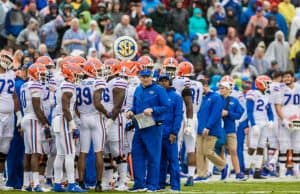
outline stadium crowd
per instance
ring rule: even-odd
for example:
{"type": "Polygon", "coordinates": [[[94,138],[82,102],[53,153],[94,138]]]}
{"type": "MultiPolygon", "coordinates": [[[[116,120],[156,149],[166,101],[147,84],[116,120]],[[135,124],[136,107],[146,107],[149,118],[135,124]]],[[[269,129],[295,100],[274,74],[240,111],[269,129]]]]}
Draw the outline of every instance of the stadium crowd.
{"type": "Polygon", "coordinates": [[[127,191],[128,177],[135,179],[131,191],[155,191],[163,189],[170,183],[172,192],[180,191],[180,177],[186,178],[185,186],[192,186],[197,181],[208,181],[213,175],[220,174],[223,181],[234,174],[236,180],[246,180],[249,176],[259,180],[272,176],[286,179],[289,175],[299,178],[300,150],[300,111],[297,106],[300,102],[300,44],[300,1],[295,0],[139,0],[0,0],[0,185],[2,190],[15,189],[42,192],[46,190],[43,186],[50,185],[55,192],[85,192],[89,186],[95,186],[96,191],[110,190],[127,191]],[[115,42],[120,37],[133,38],[137,43],[137,55],[130,61],[117,60],[115,42]],[[134,116],[141,114],[154,118],[154,124],[143,129],[134,116]],[[166,174],[170,174],[170,182],[166,183],[166,174]]]}

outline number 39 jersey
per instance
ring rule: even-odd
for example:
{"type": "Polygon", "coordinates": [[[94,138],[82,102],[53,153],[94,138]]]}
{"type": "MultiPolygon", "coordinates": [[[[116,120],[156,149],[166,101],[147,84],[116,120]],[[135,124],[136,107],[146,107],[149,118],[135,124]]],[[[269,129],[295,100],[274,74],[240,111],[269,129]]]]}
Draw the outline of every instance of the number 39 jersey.
{"type": "Polygon", "coordinates": [[[94,105],[94,101],[93,98],[94,92],[100,89],[105,89],[106,83],[104,79],[98,79],[88,78],[82,81],[81,81],[80,85],[76,88],[77,98],[77,105],[78,111],[82,114],[92,114],[97,112],[97,111],[94,105]]]}
{"type": "Polygon", "coordinates": [[[0,74],[0,113],[10,113],[14,112],[14,107],[13,94],[15,90],[15,74],[13,71],[9,71],[3,74],[0,74]]]}
{"type": "Polygon", "coordinates": [[[281,98],[276,99],[276,104],[281,104],[282,106],[282,111],[285,118],[295,117],[295,116],[299,118],[300,114],[300,85],[296,83],[294,84],[294,88],[292,89],[287,86],[283,86],[281,94],[281,98]]]}
{"type": "Polygon", "coordinates": [[[246,99],[248,100],[252,100],[254,103],[253,113],[256,124],[258,122],[266,122],[268,121],[267,106],[269,106],[269,97],[258,90],[249,90],[246,95],[246,99]]]}
{"type": "Polygon", "coordinates": [[[103,93],[102,102],[107,111],[111,112],[114,106],[114,101],[113,90],[114,88],[118,88],[127,90],[128,86],[128,82],[125,79],[118,77],[115,78],[111,79],[107,84],[104,92],[103,93]]]}
{"type": "Polygon", "coordinates": [[[76,88],[75,84],[65,81],[63,81],[57,88],[55,96],[56,101],[56,105],[55,110],[53,115],[55,116],[59,115],[63,115],[62,106],[62,97],[65,92],[67,92],[72,93],[72,97],[70,100],[70,111],[73,116],[75,111],[76,95],[76,88]]]}
{"type": "MultiPolygon", "coordinates": [[[[43,87],[40,82],[34,81],[28,81],[22,85],[20,92],[21,96],[21,104],[23,109],[24,115],[24,117],[26,117],[30,119],[37,119],[32,102],[32,98],[41,98],[43,94],[43,87]]],[[[42,100],[41,101],[42,103],[42,100]]]]}
{"type": "Polygon", "coordinates": [[[191,85],[190,87],[192,95],[193,111],[197,114],[198,112],[202,101],[203,87],[201,83],[201,82],[193,80],[191,80],[191,85]]]}

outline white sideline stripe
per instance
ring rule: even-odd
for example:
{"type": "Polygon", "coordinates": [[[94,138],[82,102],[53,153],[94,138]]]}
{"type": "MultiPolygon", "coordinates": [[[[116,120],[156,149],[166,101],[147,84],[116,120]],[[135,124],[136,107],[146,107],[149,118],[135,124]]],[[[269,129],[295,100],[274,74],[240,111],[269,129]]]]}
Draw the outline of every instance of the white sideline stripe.
{"type": "MultiPolygon", "coordinates": [[[[199,193],[212,194],[238,194],[242,193],[253,194],[259,194],[271,193],[275,192],[270,190],[268,191],[257,191],[241,192],[232,192],[228,191],[224,192],[218,191],[199,191],[194,190],[190,191],[182,191],[178,193],[183,194],[195,194],[199,193]]],[[[300,193],[300,191],[298,190],[296,191],[276,191],[276,193],[300,193]]],[[[157,192],[160,193],[173,193],[171,192],[157,192]]]]}

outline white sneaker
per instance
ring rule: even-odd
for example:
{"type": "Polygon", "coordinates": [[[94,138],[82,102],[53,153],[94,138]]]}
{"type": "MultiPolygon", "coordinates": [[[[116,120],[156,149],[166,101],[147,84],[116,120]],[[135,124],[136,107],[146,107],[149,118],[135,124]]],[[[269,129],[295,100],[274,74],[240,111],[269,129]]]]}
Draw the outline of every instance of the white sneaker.
{"type": "Polygon", "coordinates": [[[128,186],[125,184],[120,184],[119,186],[114,189],[114,190],[119,191],[128,191],[128,186]]]}
{"type": "Polygon", "coordinates": [[[0,190],[5,191],[10,191],[15,189],[13,187],[9,187],[9,186],[4,185],[0,187],[0,190]]]}
{"type": "Polygon", "coordinates": [[[170,188],[169,193],[180,193],[180,191],[179,190],[175,190],[171,189],[170,188]]]}
{"type": "Polygon", "coordinates": [[[108,184],[102,184],[102,191],[110,191],[114,188],[110,185],[108,184]]]}

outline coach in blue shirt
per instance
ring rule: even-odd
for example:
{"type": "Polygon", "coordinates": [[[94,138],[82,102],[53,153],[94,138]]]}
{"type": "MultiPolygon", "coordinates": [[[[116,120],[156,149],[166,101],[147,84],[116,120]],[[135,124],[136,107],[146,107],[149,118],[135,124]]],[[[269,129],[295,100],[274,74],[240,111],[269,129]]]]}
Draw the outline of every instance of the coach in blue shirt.
{"type": "Polygon", "coordinates": [[[180,95],[177,94],[175,88],[171,87],[171,81],[168,75],[164,74],[159,76],[159,84],[164,87],[167,91],[168,96],[170,99],[170,107],[167,111],[165,116],[165,120],[162,126],[163,130],[163,135],[162,148],[160,168],[160,179],[159,183],[160,189],[165,189],[166,185],[166,178],[169,166],[170,174],[170,185],[172,191],[180,191],[180,173],[178,155],[178,133],[180,129],[183,118],[183,100],[180,95]]]}
{"type": "Polygon", "coordinates": [[[135,125],[136,130],[133,138],[132,149],[132,154],[134,174],[134,187],[130,190],[137,191],[143,191],[147,190],[151,191],[155,191],[158,189],[159,177],[159,171],[161,155],[162,137],[162,130],[161,126],[165,118],[165,113],[169,107],[169,99],[165,89],[162,87],[152,82],[152,73],[149,69],[144,69],[139,74],[141,82],[140,86],[136,88],[133,99],[133,106],[130,111],[128,111],[126,115],[128,119],[134,115],[143,113],[147,116],[152,116],[156,124],[156,125],[142,129],[139,129],[137,125],[135,125]]]}
{"type": "Polygon", "coordinates": [[[203,85],[203,91],[204,95],[200,109],[197,115],[198,119],[198,125],[197,148],[197,176],[204,178],[207,176],[208,164],[207,158],[220,170],[224,170],[226,163],[224,159],[223,159],[215,153],[215,145],[217,140],[220,136],[222,132],[221,122],[222,116],[222,108],[223,102],[221,96],[215,92],[211,91],[208,85],[208,80],[201,80],[203,85]]]}

